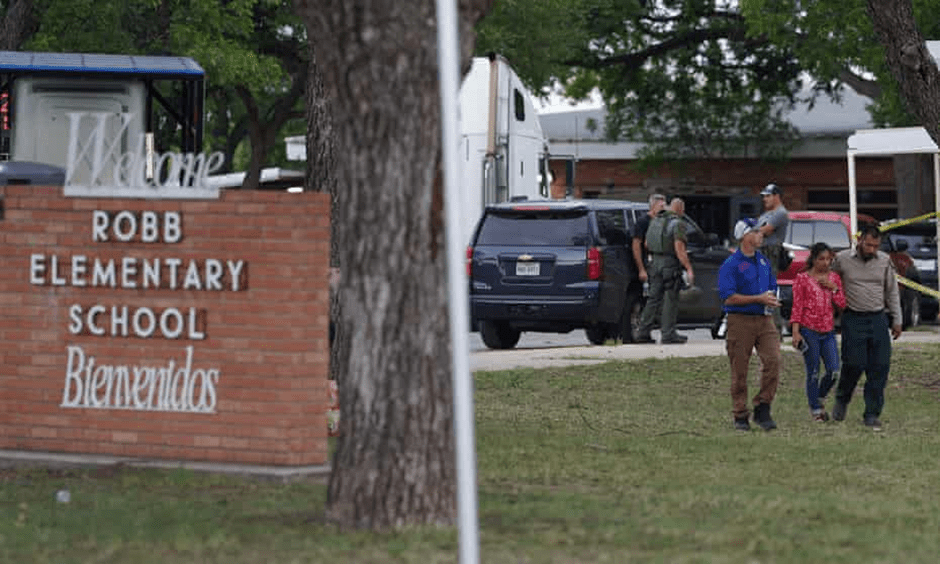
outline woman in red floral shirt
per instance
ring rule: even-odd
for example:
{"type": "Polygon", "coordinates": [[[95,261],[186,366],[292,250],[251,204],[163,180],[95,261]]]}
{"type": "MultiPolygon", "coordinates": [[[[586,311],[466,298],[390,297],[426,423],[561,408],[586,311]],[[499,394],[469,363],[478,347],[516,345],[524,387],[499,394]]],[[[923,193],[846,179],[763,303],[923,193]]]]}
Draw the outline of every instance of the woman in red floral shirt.
{"type": "Polygon", "coordinates": [[[839,358],[834,328],[834,318],[835,308],[842,309],[847,305],[840,276],[829,269],[835,254],[827,244],[821,242],[813,245],[805,269],[796,276],[793,287],[793,302],[790,322],[792,326],[792,342],[794,347],[803,352],[806,369],[806,395],[814,421],[827,421],[828,417],[822,401],[838,378],[839,358]],[[827,372],[823,378],[819,379],[820,356],[827,372]]]}

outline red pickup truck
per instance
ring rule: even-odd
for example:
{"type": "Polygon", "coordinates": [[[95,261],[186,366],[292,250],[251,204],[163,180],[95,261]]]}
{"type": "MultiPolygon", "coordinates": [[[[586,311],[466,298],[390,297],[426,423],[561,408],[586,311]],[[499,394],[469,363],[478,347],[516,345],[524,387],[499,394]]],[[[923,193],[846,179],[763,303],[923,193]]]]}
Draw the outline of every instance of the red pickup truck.
{"type": "MultiPolygon", "coordinates": [[[[850,215],[845,213],[818,211],[789,211],[789,223],[784,241],[784,248],[792,254],[793,260],[788,269],[778,275],[778,284],[780,288],[781,312],[785,318],[789,318],[792,305],[792,286],[797,273],[803,270],[811,246],[817,242],[825,242],[837,252],[850,247],[852,243],[850,220],[850,215]]],[[[900,286],[903,318],[902,324],[904,328],[918,324],[920,316],[919,296],[917,292],[904,286],[900,286]]],[[[898,274],[919,282],[919,273],[911,256],[903,248],[897,248],[889,252],[893,264],[898,274]]],[[[864,214],[858,214],[858,223],[878,223],[875,219],[864,214]]]]}

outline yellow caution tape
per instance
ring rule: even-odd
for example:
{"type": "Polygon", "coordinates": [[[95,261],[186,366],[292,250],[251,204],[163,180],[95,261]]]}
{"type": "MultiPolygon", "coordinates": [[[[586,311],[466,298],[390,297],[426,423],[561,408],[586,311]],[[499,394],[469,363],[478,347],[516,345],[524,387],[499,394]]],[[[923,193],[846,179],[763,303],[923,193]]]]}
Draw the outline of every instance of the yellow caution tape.
{"type": "MultiPolygon", "coordinates": [[[[882,223],[878,225],[878,229],[882,232],[889,231],[889,230],[915,223],[940,216],[940,210],[931,212],[909,219],[895,221],[885,224],[882,223]]],[[[854,235],[853,241],[858,241],[861,236],[861,231],[856,231],[854,235]]]]}
{"type": "Polygon", "coordinates": [[[940,216],[940,211],[934,211],[912,218],[904,220],[900,220],[886,224],[880,224],[879,228],[882,232],[914,223],[935,217],[940,216]]]}
{"type": "Polygon", "coordinates": [[[928,295],[940,300],[940,291],[922,285],[898,274],[895,274],[896,278],[900,284],[904,285],[917,291],[928,295]]]}
{"type": "MultiPolygon", "coordinates": [[[[904,220],[900,220],[886,224],[880,224],[878,228],[882,232],[932,218],[940,216],[940,210],[931,212],[912,218],[904,220]]],[[[940,300],[940,292],[936,289],[925,286],[904,277],[899,274],[895,274],[896,279],[900,284],[913,289],[921,293],[926,294],[940,300]]],[[[856,232],[855,236],[855,240],[859,239],[861,232],[856,232]]]]}

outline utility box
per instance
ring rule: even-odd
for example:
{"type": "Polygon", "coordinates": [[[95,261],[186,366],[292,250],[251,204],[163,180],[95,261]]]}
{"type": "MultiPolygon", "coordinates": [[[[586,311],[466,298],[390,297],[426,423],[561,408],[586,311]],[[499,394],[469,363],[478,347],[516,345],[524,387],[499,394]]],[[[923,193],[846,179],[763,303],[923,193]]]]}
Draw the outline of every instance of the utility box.
{"type": "Polygon", "coordinates": [[[91,176],[90,182],[110,178],[110,171],[126,164],[120,162],[121,156],[130,153],[168,153],[195,154],[201,151],[203,141],[204,71],[195,61],[187,57],[0,51],[0,161],[12,160],[53,165],[68,169],[70,182],[91,176]],[[163,136],[155,135],[161,123],[163,136]],[[85,169],[96,171],[94,175],[84,174],[85,169]],[[170,140],[178,134],[178,142],[170,140]]]}
{"type": "MultiPolygon", "coordinates": [[[[142,80],[127,77],[123,80],[94,80],[56,76],[24,76],[15,81],[14,90],[12,160],[36,162],[65,167],[67,163],[70,138],[70,113],[80,113],[90,115],[106,114],[107,139],[118,144],[116,154],[124,154],[145,133],[146,105],[146,91],[142,80]],[[122,115],[130,116],[127,127],[122,129],[122,115]]],[[[97,120],[85,118],[79,122],[78,140],[88,138],[97,120]]]]}

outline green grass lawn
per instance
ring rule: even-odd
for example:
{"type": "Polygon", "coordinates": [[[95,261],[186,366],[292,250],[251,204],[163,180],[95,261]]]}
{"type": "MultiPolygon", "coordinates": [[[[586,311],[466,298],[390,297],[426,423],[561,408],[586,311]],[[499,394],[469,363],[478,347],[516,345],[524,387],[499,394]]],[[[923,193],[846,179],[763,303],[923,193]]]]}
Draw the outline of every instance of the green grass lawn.
{"type": "MultiPolygon", "coordinates": [[[[588,366],[476,373],[476,387],[481,563],[761,562],[936,562],[940,553],[940,441],[940,349],[934,345],[896,346],[881,433],[872,432],[861,424],[861,396],[851,404],[846,422],[813,423],[806,405],[801,361],[796,353],[785,352],[784,371],[773,414],[780,428],[773,432],[732,430],[726,358],[648,360],[588,366]]],[[[421,527],[391,534],[341,533],[321,520],[326,485],[313,480],[290,483],[196,473],[125,468],[73,469],[0,469],[0,562],[411,563],[457,562],[457,531],[421,527]],[[70,503],[55,503],[55,492],[62,487],[70,490],[70,503]]]]}

